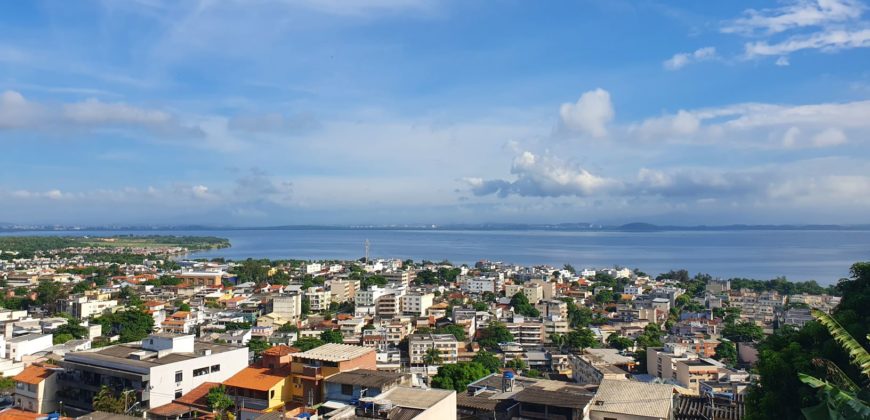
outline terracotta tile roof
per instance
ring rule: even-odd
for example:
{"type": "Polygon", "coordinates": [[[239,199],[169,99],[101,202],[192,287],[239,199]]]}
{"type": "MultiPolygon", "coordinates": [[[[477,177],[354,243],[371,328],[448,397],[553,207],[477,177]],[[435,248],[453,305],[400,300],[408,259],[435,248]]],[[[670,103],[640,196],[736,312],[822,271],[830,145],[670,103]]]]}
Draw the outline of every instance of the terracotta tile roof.
{"type": "Polygon", "coordinates": [[[154,300],[152,300],[145,302],[144,305],[149,307],[153,307],[165,305],[165,303],[163,302],[158,301],[154,300]]]}
{"type": "Polygon", "coordinates": [[[16,381],[35,385],[40,383],[51,375],[55,373],[55,371],[38,365],[30,365],[12,379],[16,381]]]}
{"type": "Polygon", "coordinates": [[[265,350],[262,355],[277,356],[283,356],[291,354],[300,352],[300,349],[284,345],[277,345],[265,350]]]}
{"type": "Polygon", "coordinates": [[[249,389],[261,391],[267,391],[282,381],[284,381],[289,373],[285,370],[275,370],[267,368],[261,368],[249,367],[244,369],[224,382],[224,385],[243,389],[249,389]]]}
{"type": "Polygon", "coordinates": [[[176,402],[189,405],[196,405],[207,406],[208,404],[206,398],[210,390],[215,387],[221,385],[216,382],[205,382],[190,391],[174,401],[176,402]]]}
{"type": "Polygon", "coordinates": [[[190,315],[190,312],[188,311],[177,311],[171,315],[172,318],[176,318],[185,319],[190,315]]]}
{"type": "Polygon", "coordinates": [[[192,407],[174,402],[153,408],[147,411],[151,414],[161,416],[170,417],[174,417],[189,413],[194,410],[192,407]]]}

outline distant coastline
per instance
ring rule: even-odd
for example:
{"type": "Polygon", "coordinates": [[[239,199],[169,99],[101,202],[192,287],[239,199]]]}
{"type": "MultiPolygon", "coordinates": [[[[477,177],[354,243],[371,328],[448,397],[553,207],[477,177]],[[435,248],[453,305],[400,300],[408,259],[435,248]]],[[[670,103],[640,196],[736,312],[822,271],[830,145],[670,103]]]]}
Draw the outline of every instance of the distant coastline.
{"type": "Polygon", "coordinates": [[[352,230],[439,231],[557,231],[576,232],[580,231],[599,232],[648,232],[713,231],[859,231],[870,230],[870,224],[850,225],[826,224],[785,224],[779,225],[769,224],[693,225],[689,226],[669,225],[660,225],[639,222],[620,225],[604,225],[589,223],[527,224],[495,223],[467,224],[410,224],[378,225],[374,224],[320,225],[236,226],[188,225],[111,225],[93,226],[71,225],[30,225],[0,224],[0,232],[16,232],[39,231],[45,232],[106,231],[227,231],[238,230],[245,231],[268,230],[352,230]]]}

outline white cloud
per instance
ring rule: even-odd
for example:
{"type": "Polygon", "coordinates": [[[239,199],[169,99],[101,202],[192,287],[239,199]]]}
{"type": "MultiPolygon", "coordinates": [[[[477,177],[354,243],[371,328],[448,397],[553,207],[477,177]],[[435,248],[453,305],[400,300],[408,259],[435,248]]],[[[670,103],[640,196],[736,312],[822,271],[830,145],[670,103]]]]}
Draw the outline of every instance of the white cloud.
{"type": "Polygon", "coordinates": [[[757,103],[746,103],[714,108],[705,108],[694,110],[681,110],[676,113],[647,119],[627,126],[626,134],[630,139],[670,141],[691,141],[708,143],[725,142],[734,147],[744,146],[797,148],[802,147],[830,147],[845,143],[849,131],[870,135],[870,120],[865,116],[870,115],[870,101],[842,102],[791,106],[757,103]],[[818,133],[812,140],[802,137],[802,133],[818,133]]]}
{"type": "Polygon", "coordinates": [[[677,53],[669,59],[664,62],[663,65],[667,70],[677,70],[691,63],[711,60],[717,58],[716,50],[715,47],[703,47],[705,48],[700,48],[690,53],[677,53]]]}
{"type": "Polygon", "coordinates": [[[818,49],[828,53],[844,49],[861,48],[870,47],[870,29],[854,30],[827,30],[807,35],[797,35],[780,42],[770,43],[763,41],[748,43],[744,46],[747,57],[764,56],[784,56],[796,51],[808,49],[818,49]]]}
{"type": "Polygon", "coordinates": [[[781,56],[776,60],[775,65],[780,66],[788,66],[790,65],[790,61],[788,57],[786,56],[781,56]]]}
{"type": "Polygon", "coordinates": [[[168,113],[161,111],[141,108],[128,105],[124,103],[106,103],[94,98],[90,98],[82,102],[68,104],[64,105],[63,112],[64,117],[77,123],[86,124],[125,124],[158,125],[169,123],[173,118],[168,113]]]}
{"type": "Polygon", "coordinates": [[[511,169],[511,174],[517,178],[512,181],[500,180],[489,180],[485,181],[479,178],[468,178],[466,180],[475,195],[482,195],[496,194],[502,196],[514,195],[544,197],[571,196],[589,196],[620,188],[620,183],[614,180],[594,175],[585,169],[553,156],[541,156],[525,151],[514,159],[511,169]]]}
{"type": "Polygon", "coordinates": [[[9,128],[17,128],[31,125],[41,117],[41,109],[38,105],[28,101],[18,92],[9,90],[0,94],[0,129],[9,128]]]}
{"type": "Polygon", "coordinates": [[[814,136],[812,140],[813,147],[831,147],[841,145],[847,143],[847,138],[843,131],[838,129],[831,128],[823,131],[814,136]]]}
{"type": "Polygon", "coordinates": [[[584,92],[576,103],[565,103],[561,105],[560,112],[561,121],[565,127],[572,130],[587,133],[595,137],[602,137],[607,135],[607,124],[613,120],[614,116],[614,111],[609,92],[599,88],[592,91],[584,92]]]}
{"type": "Polygon", "coordinates": [[[735,20],[727,24],[722,28],[722,32],[729,33],[750,34],[760,31],[767,34],[778,33],[797,28],[817,26],[821,26],[853,20],[860,18],[866,8],[859,0],[796,0],[787,5],[778,8],[758,10],[750,9],[744,11],[744,17],[735,20]]]}

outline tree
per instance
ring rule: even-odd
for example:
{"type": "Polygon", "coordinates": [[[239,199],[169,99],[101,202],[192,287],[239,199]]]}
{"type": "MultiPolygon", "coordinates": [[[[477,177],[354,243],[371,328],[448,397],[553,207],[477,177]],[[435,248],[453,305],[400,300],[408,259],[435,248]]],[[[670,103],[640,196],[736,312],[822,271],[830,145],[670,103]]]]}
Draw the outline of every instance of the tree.
{"type": "Polygon", "coordinates": [[[528,367],[525,361],[519,357],[517,357],[512,360],[505,363],[505,367],[508,368],[516,370],[514,371],[519,371],[524,370],[528,367]]]}
{"type": "Polygon", "coordinates": [[[440,334],[452,334],[458,341],[463,342],[465,341],[467,337],[465,329],[461,325],[450,324],[435,330],[440,334]]]}
{"type": "Polygon", "coordinates": [[[186,303],[183,303],[177,306],[179,311],[183,311],[190,312],[191,310],[191,309],[190,305],[186,303]]]}
{"type": "Polygon", "coordinates": [[[259,337],[250,339],[247,345],[249,350],[253,355],[255,359],[258,359],[262,353],[262,352],[271,347],[272,347],[270,343],[259,337]]]}
{"type": "MultiPolygon", "coordinates": [[[[748,418],[753,420],[770,419],[800,418],[803,414],[800,408],[816,406],[826,399],[827,387],[816,388],[800,380],[803,374],[829,382],[829,372],[834,372],[832,366],[854,383],[866,383],[867,378],[851,360],[849,353],[820,321],[807,322],[801,329],[784,326],[757,343],[759,359],[755,367],[759,375],[759,383],[751,387],[746,401],[748,418]]],[[[836,293],[842,297],[840,303],[831,313],[831,317],[864,348],[868,348],[867,325],[870,325],[870,262],[859,262],[852,265],[850,279],[842,279],[835,285],[836,293]]],[[[856,395],[864,401],[870,400],[866,386],[856,395]]]]}
{"type": "Polygon", "coordinates": [[[630,338],[621,336],[617,334],[612,334],[607,337],[607,342],[610,347],[620,350],[624,350],[634,345],[634,341],[630,338]]]}
{"type": "Polygon", "coordinates": [[[88,337],[89,333],[87,328],[78,324],[76,320],[69,320],[67,324],[64,324],[57,327],[53,332],[55,336],[64,334],[69,335],[73,338],[70,339],[82,339],[88,337]]]}
{"type": "Polygon", "coordinates": [[[764,337],[763,330],[753,322],[747,321],[735,323],[726,324],[722,331],[722,336],[734,342],[751,342],[759,340],[764,337]]]}
{"type": "MultiPolygon", "coordinates": [[[[862,389],[843,372],[841,368],[829,360],[823,359],[814,359],[813,364],[825,366],[828,373],[827,378],[822,379],[803,373],[799,373],[799,377],[802,382],[818,390],[818,397],[823,401],[819,405],[803,409],[803,413],[808,419],[823,418],[835,419],[870,418],[870,402],[861,398],[868,396],[870,389],[862,389]]],[[[850,360],[859,370],[863,380],[870,379],[870,353],[841,326],[836,320],[826,313],[813,309],[812,314],[815,319],[825,327],[837,343],[849,354],[850,360]]]]}
{"type": "Polygon", "coordinates": [[[511,305],[514,309],[515,313],[531,317],[536,317],[540,316],[540,311],[530,304],[527,296],[521,292],[517,292],[511,299],[511,305]]]}
{"type": "Polygon", "coordinates": [[[714,358],[722,362],[731,367],[735,366],[738,360],[738,355],[736,347],[734,343],[730,341],[721,341],[715,348],[715,354],[714,358]]]}
{"type": "Polygon", "coordinates": [[[124,398],[116,397],[111,389],[107,385],[102,385],[92,401],[92,406],[95,411],[99,411],[116,414],[125,414],[126,408],[124,398]]]}
{"type": "Polygon", "coordinates": [[[8,376],[0,376],[0,392],[7,392],[11,393],[14,389],[16,385],[16,381],[12,377],[8,376]]]}
{"type": "Polygon", "coordinates": [[[568,332],[565,336],[565,344],[570,348],[576,351],[581,351],[586,348],[594,347],[597,341],[591,330],[587,328],[581,328],[568,332]]]}
{"type": "Polygon", "coordinates": [[[468,384],[484,377],[491,372],[480,363],[473,362],[462,362],[440,366],[437,373],[432,379],[432,386],[435,388],[455,390],[459,392],[464,392],[467,388],[468,384]]]}
{"type": "Polygon", "coordinates": [[[491,353],[484,350],[479,351],[471,361],[478,363],[482,365],[491,372],[497,372],[502,365],[501,361],[497,357],[491,353]]]}
{"type": "Polygon", "coordinates": [[[210,389],[206,397],[208,405],[214,413],[218,413],[219,419],[223,419],[227,417],[226,411],[233,406],[233,399],[227,394],[225,386],[221,384],[210,389]]]}
{"type": "Polygon", "coordinates": [[[128,308],[127,310],[103,315],[95,320],[97,323],[101,324],[103,335],[119,335],[119,342],[123,343],[142,340],[153,332],[154,320],[152,316],[140,309],[134,308],[128,308]]]}
{"type": "Polygon", "coordinates": [[[297,325],[293,323],[289,322],[287,322],[279,327],[278,331],[281,332],[290,333],[294,333],[292,332],[298,333],[299,329],[297,325]]]}
{"type": "Polygon", "coordinates": [[[74,339],[74,337],[70,334],[63,333],[61,334],[54,334],[53,337],[53,343],[54,345],[63,344],[69,341],[74,339]]]}
{"type": "Polygon", "coordinates": [[[483,348],[491,350],[497,350],[499,347],[499,343],[510,342],[515,339],[505,325],[499,322],[491,322],[488,326],[480,331],[478,342],[483,348]]]}
{"type": "Polygon", "coordinates": [[[440,351],[435,348],[429,348],[424,356],[423,361],[426,366],[438,365],[443,362],[440,351]]]}
{"type": "Polygon", "coordinates": [[[328,329],[330,330],[325,330],[321,333],[320,338],[324,343],[343,343],[343,337],[340,331],[336,330],[328,329]]]}
{"type": "Polygon", "coordinates": [[[570,264],[564,264],[563,266],[563,270],[565,270],[573,274],[576,274],[576,269],[570,264]]]}
{"type": "Polygon", "coordinates": [[[307,351],[321,346],[327,343],[317,338],[309,337],[305,337],[299,339],[295,342],[293,346],[297,348],[301,351],[307,351]]]}

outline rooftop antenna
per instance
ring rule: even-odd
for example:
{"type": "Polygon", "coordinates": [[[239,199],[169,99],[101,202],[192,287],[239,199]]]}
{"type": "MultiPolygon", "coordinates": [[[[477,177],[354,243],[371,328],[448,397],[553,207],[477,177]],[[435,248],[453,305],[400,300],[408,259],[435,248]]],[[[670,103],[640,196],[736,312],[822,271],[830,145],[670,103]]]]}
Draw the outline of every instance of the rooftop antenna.
{"type": "Polygon", "coordinates": [[[365,263],[368,264],[369,262],[369,254],[370,242],[367,238],[364,243],[365,251],[365,263]]]}

